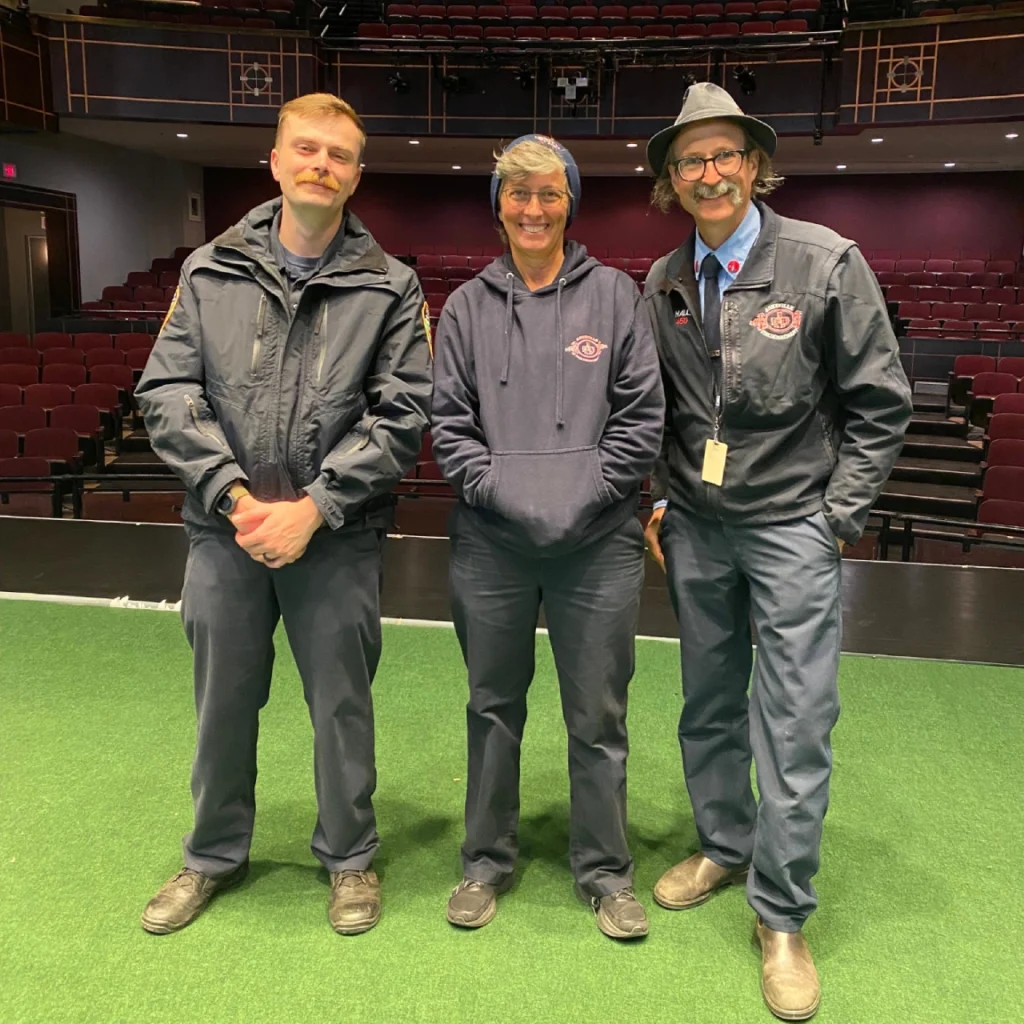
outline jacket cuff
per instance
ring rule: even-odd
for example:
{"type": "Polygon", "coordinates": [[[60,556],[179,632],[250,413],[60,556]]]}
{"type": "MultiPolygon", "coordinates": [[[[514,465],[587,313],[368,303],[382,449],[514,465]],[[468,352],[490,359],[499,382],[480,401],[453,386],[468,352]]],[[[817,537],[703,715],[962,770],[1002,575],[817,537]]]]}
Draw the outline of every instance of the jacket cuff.
{"type": "Polygon", "coordinates": [[[863,531],[851,517],[840,517],[826,507],[823,511],[828,525],[834,535],[849,545],[855,545],[861,538],[863,531]]]}
{"type": "Polygon", "coordinates": [[[225,491],[238,480],[248,483],[248,478],[237,463],[230,463],[219,470],[210,481],[206,483],[198,494],[206,512],[211,514],[215,513],[217,503],[225,491]]]}
{"type": "Polygon", "coordinates": [[[333,531],[342,527],[345,522],[345,515],[337,502],[330,494],[325,477],[323,474],[302,490],[311,498],[321,514],[327,527],[333,531]]]}
{"type": "Polygon", "coordinates": [[[653,504],[653,509],[657,510],[666,508],[668,504],[668,498],[662,498],[657,500],[653,504]]]}

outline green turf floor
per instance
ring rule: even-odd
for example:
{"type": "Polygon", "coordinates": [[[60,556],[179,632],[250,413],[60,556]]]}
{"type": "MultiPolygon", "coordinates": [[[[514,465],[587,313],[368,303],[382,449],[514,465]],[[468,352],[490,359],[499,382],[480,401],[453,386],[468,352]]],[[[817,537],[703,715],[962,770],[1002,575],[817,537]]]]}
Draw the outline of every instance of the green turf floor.
{"type": "MultiPolygon", "coordinates": [[[[179,838],[190,826],[188,779],[193,737],[189,653],[174,614],[0,601],[0,1022],[174,1022],[178,1024],[329,1022],[552,1022],[755,1022],[771,1020],[759,997],[759,959],[750,942],[752,916],[740,889],[729,890],[701,909],[673,914],[654,906],[649,891],[662,870],[694,850],[695,836],[680,773],[674,726],[680,705],[676,647],[642,642],[631,697],[630,817],[638,893],[650,909],[651,935],[641,944],[624,946],[600,936],[587,909],[574,899],[568,867],[565,744],[547,642],[541,638],[523,759],[522,872],[493,924],[478,933],[453,930],[444,920],[444,902],[459,873],[464,764],[464,678],[454,636],[449,630],[390,627],[376,687],[383,920],[373,932],[354,938],[337,937],[326,923],[327,880],[307,849],[314,818],[310,730],[294,664],[283,655],[263,723],[253,872],[244,887],[217,900],[195,925],[172,937],[151,937],[138,927],[145,900],[179,867],[179,838]]],[[[848,657],[842,667],[843,712],[835,736],[835,774],[818,885],[821,908],[806,927],[824,985],[820,1021],[865,1024],[896,1022],[1019,1022],[1024,1004],[1022,849],[1024,845],[1024,671],[848,657]]]]}

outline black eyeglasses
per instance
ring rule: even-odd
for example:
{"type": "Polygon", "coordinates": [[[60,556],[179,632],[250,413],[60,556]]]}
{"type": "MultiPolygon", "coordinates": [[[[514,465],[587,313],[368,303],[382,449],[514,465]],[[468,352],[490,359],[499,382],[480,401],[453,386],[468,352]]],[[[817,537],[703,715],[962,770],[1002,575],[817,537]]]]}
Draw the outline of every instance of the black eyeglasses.
{"type": "Polygon", "coordinates": [[[668,167],[674,170],[677,176],[683,181],[694,182],[703,178],[708,163],[713,163],[718,174],[724,178],[738,173],[749,150],[745,149],[723,151],[709,158],[691,156],[667,162],[668,167]]]}

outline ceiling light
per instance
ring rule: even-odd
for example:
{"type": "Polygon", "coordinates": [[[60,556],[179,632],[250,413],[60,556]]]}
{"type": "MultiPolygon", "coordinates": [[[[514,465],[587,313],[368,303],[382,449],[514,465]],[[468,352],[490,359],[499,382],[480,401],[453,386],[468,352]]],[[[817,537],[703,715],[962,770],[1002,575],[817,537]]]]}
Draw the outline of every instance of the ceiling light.
{"type": "Polygon", "coordinates": [[[418,145],[420,144],[420,140],[409,140],[409,144],[412,145],[418,145]]]}
{"type": "Polygon", "coordinates": [[[267,159],[260,159],[259,162],[261,165],[265,165],[269,162],[268,161],[267,159]]]}
{"type": "Polygon", "coordinates": [[[944,167],[948,168],[952,168],[956,166],[955,162],[946,162],[945,164],[944,162],[944,167]]]}
{"type": "Polygon", "coordinates": [[[188,134],[186,133],[178,132],[180,133],[176,133],[176,137],[180,139],[184,139],[188,138],[188,134]]]}
{"type": "Polygon", "coordinates": [[[837,170],[843,170],[847,169],[847,165],[845,164],[837,164],[836,167],[837,170]]]}
{"type": "Polygon", "coordinates": [[[1013,132],[1005,134],[1005,138],[1011,140],[1018,138],[1018,133],[1013,132]]]}
{"type": "Polygon", "coordinates": [[[632,142],[631,142],[626,144],[626,148],[637,148],[638,143],[632,142]]]}
{"type": "Polygon", "coordinates": [[[452,169],[455,170],[460,170],[462,169],[461,165],[452,165],[452,169]]]}
{"type": "Polygon", "coordinates": [[[884,139],[880,137],[875,137],[870,140],[873,144],[881,143],[885,140],[884,139]]]}
{"type": "Polygon", "coordinates": [[[645,169],[644,168],[643,166],[638,166],[634,168],[636,172],[641,172],[645,169]]]}

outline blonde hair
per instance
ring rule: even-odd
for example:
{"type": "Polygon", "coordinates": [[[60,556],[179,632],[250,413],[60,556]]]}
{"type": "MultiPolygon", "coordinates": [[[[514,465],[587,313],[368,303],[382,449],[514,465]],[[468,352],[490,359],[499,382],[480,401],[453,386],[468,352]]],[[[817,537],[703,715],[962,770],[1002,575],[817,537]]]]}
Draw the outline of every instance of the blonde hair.
{"type": "MultiPolygon", "coordinates": [[[[532,174],[543,174],[566,171],[565,164],[555,150],[537,141],[527,140],[503,152],[495,152],[495,173],[502,182],[509,181],[516,182],[521,181],[532,174]]],[[[572,198],[568,185],[568,175],[566,175],[567,183],[566,190],[572,198]]]]}
{"type": "Polygon", "coordinates": [[[360,159],[365,151],[366,141],[366,133],[363,121],[351,105],[342,99],[329,93],[310,93],[295,98],[285,103],[279,110],[275,146],[279,144],[285,119],[290,116],[302,118],[315,118],[333,116],[341,116],[349,118],[360,132],[360,159]]]}
{"type": "MultiPolygon", "coordinates": [[[[775,172],[771,158],[765,150],[755,142],[744,128],[744,145],[747,150],[747,157],[756,154],[758,158],[758,170],[752,186],[752,196],[762,196],[771,193],[784,182],[784,178],[775,172]]],[[[667,158],[665,164],[657,178],[651,194],[651,204],[663,212],[667,212],[679,205],[679,199],[672,182],[667,158]]]]}

